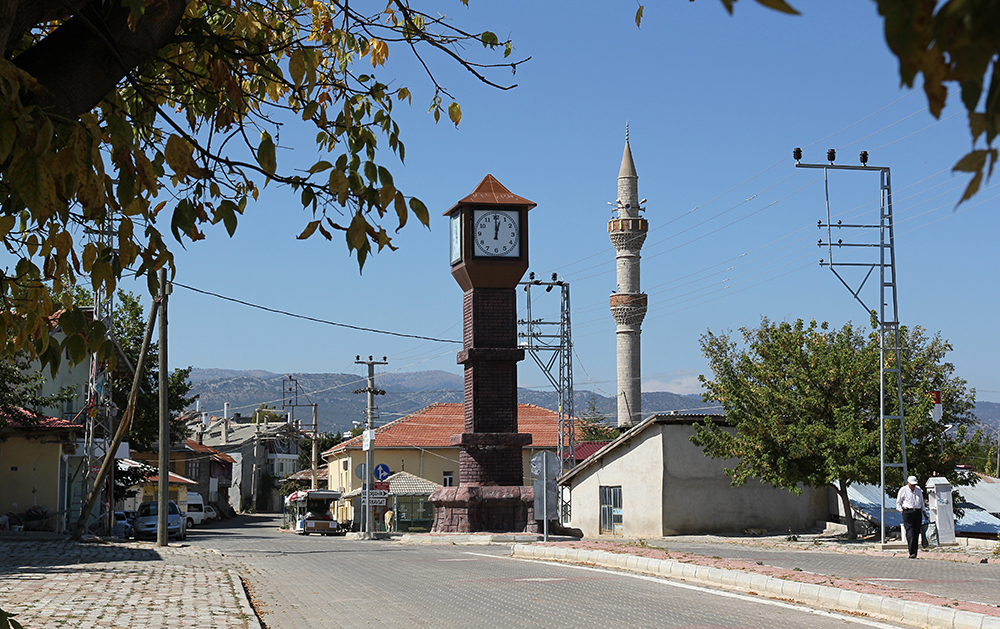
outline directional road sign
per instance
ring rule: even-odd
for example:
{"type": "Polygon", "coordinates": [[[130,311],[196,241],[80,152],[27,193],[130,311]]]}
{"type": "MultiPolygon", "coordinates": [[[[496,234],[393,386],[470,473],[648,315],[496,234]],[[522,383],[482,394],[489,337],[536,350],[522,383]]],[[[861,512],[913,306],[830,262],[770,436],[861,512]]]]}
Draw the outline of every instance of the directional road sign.
{"type": "Polygon", "coordinates": [[[389,466],[383,463],[377,465],[374,469],[374,476],[376,480],[383,481],[390,476],[390,471],[389,466]]]}

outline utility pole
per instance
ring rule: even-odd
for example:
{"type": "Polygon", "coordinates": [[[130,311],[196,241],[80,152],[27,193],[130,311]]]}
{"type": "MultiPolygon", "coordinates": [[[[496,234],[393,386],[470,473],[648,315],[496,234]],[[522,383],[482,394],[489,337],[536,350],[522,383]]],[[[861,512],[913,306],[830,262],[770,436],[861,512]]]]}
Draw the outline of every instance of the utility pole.
{"type": "Polygon", "coordinates": [[[160,292],[159,307],[160,311],[159,326],[159,462],[157,546],[167,546],[168,534],[167,530],[169,487],[169,450],[170,446],[169,425],[167,358],[167,297],[170,292],[167,283],[167,270],[165,266],[159,270],[159,286],[160,292]]]}
{"type": "MultiPolygon", "coordinates": [[[[311,489],[318,489],[318,407],[315,403],[312,405],[313,425],[312,451],[311,462],[312,478],[311,489]]],[[[328,480],[329,483],[329,475],[328,480]]]]}
{"type": "Polygon", "coordinates": [[[354,394],[367,393],[366,418],[366,427],[363,439],[363,448],[366,452],[365,477],[363,484],[362,500],[365,517],[365,539],[373,539],[373,507],[370,492],[373,488],[374,476],[374,451],[376,407],[374,401],[374,395],[384,395],[386,391],[375,388],[375,365],[388,365],[385,357],[380,361],[373,360],[372,355],[364,362],[358,354],[356,358],[356,364],[364,364],[368,366],[367,386],[362,389],[355,390],[354,394]]]}
{"type": "Polygon", "coordinates": [[[820,266],[827,266],[863,307],[868,315],[876,316],[879,325],[880,365],[880,516],[881,544],[886,544],[885,516],[886,468],[901,468],[903,479],[908,476],[902,376],[902,350],[898,309],[890,167],[868,166],[869,152],[861,151],[859,157],[860,165],[835,165],[836,152],[833,148],[827,151],[828,164],[801,164],[802,148],[794,148],[793,153],[796,168],[822,169],[824,173],[827,221],[818,220],[817,227],[826,230],[827,241],[819,240],[817,245],[828,249],[828,260],[820,259],[820,266]],[[879,223],[866,224],[846,224],[841,221],[832,222],[828,176],[830,170],[866,171],[880,175],[879,223]],[[901,462],[886,462],[886,420],[899,421],[901,462]],[[878,242],[844,242],[844,238],[833,239],[835,229],[839,235],[841,229],[877,230],[878,242]],[[860,296],[862,289],[877,268],[880,283],[878,309],[870,308],[860,296]],[[844,248],[878,248],[878,262],[840,260],[844,248]],[[851,267],[868,270],[855,289],[836,269],[851,267]],[[886,397],[893,391],[898,414],[893,415],[887,410],[886,397]],[[835,250],[838,260],[834,260],[835,250]]]}
{"type": "Polygon", "coordinates": [[[291,408],[291,417],[294,417],[294,408],[300,406],[312,406],[313,424],[311,466],[311,472],[312,478],[311,485],[311,489],[318,489],[318,462],[319,458],[318,449],[318,404],[314,403],[306,404],[298,404],[299,385],[296,379],[290,375],[283,378],[282,391],[282,409],[291,408]]]}

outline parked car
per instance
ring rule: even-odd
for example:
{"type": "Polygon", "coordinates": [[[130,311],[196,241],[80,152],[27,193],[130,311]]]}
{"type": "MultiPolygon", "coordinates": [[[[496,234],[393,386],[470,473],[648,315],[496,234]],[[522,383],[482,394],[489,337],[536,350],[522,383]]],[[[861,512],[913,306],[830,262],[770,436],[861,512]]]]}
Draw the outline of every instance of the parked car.
{"type": "MultiPolygon", "coordinates": [[[[139,505],[133,525],[134,533],[136,538],[156,538],[157,534],[158,514],[158,502],[144,502],[139,505]]],[[[167,537],[174,537],[179,540],[186,540],[186,519],[174,501],[169,501],[168,505],[167,526],[167,537]]]]}
{"type": "Polygon", "coordinates": [[[134,530],[127,513],[123,511],[116,511],[114,514],[113,535],[117,538],[128,539],[134,536],[134,530]]]}
{"type": "Polygon", "coordinates": [[[219,514],[212,505],[204,505],[205,521],[213,521],[219,519],[219,514]]]}

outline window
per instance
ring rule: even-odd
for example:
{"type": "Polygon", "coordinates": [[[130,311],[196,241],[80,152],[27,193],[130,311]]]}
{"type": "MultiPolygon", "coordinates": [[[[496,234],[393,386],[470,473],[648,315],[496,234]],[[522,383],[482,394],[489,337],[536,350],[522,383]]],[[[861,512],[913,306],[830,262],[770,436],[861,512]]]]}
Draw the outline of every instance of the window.
{"type": "Polygon", "coordinates": [[[443,474],[442,485],[445,487],[450,487],[454,486],[454,471],[444,471],[443,474]]]}
{"type": "Polygon", "coordinates": [[[186,463],[186,471],[185,476],[193,480],[198,480],[200,475],[201,460],[197,460],[189,459],[186,463]]]}
{"type": "Polygon", "coordinates": [[[298,468],[298,455],[288,454],[268,454],[269,464],[271,473],[274,477],[283,478],[296,472],[298,468]]]}
{"type": "Polygon", "coordinates": [[[344,471],[347,471],[349,468],[349,460],[347,459],[346,458],[343,462],[342,467],[344,471]]]}

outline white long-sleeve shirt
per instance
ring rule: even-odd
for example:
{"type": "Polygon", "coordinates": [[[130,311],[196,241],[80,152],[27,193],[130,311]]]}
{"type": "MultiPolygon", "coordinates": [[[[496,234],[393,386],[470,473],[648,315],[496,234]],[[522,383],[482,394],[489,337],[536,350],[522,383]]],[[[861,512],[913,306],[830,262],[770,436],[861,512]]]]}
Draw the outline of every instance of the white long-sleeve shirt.
{"type": "Polygon", "coordinates": [[[897,511],[901,512],[905,509],[914,509],[925,510],[925,503],[921,488],[915,485],[912,490],[907,483],[898,491],[896,505],[897,511]]]}

